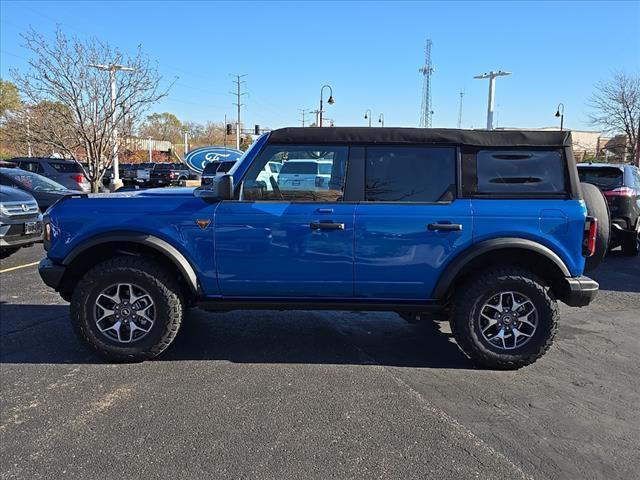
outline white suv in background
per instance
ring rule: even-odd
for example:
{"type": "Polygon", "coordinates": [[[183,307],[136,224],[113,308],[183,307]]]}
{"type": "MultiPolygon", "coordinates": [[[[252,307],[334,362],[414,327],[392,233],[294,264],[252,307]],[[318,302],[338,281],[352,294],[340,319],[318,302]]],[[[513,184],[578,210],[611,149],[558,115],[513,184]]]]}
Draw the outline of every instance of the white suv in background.
{"type": "Polygon", "coordinates": [[[278,184],[281,190],[302,190],[306,191],[325,190],[329,189],[329,181],[331,177],[332,161],[319,161],[311,159],[300,160],[294,159],[283,163],[278,178],[278,184]]]}

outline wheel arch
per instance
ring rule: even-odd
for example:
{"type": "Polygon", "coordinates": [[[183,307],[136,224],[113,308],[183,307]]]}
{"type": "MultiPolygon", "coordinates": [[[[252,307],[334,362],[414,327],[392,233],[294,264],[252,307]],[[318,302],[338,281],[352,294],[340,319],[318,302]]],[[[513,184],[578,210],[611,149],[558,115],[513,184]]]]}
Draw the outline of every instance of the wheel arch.
{"type": "Polygon", "coordinates": [[[85,240],[74,248],[63,260],[62,264],[67,267],[66,279],[63,279],[64,289],[68,290],[74,288],[77,281],[87,270],[97,263],[115,254],[143,255],[151,257],[161,263],[167,268],[175,272],[186,290],[194,296],[198,295],[200,291],[197,274],[185,256],[175,247],[168,242],[155,236],[138,232],[121,231],[93,237],[85,240]]]}
{"type": "Polygon", "coordinates": [[[558,298],[562,298],[565,293],[565,285],[564,278],[572,275],[564,262],[557,254],[547,247],[534,241],[520,238],[501,238],[482,241],[470,247],[450,262],[441,275],[434,289],[433,298],[440,300],[446,300],[458,284],[471,274],[484,268],[508,264],[516,264],[527,267],[549,283],[558,298]]]}

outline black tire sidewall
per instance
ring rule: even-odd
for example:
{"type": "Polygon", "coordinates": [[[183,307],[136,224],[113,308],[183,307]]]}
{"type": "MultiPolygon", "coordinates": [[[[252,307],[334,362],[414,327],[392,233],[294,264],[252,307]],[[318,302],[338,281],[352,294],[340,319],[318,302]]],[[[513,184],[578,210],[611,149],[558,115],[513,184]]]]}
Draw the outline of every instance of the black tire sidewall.
{"type": "Polygon", "coordinates": [[[131,269],[127,269],[107,271],[94,277],[92,281],[75,290],[72,300],[72,306],[79,310],[79,315],[75,315],[74,322],[79,334],[85,337],[86,341],[100,353],[110,356],[134,359],[151,351],[162,342],[171,326],[172,321],[170,313],[169,300],[160,288],[145,273],[131,269]],[[94,317],[95,302],[99,294],[110,286],[118,283],[126,283],[139,286],[149,294],[154,304],[156,318],[150,331],[142,338],[127,344],[120,343],[110,339],[98,330],[94,317]]]}
{"type": "Polygon", "coordinates": [[[505,272],[494,275],[490,274],[483,275],[462,287],[463,292],[457,299],[458,304],[454,306],[451,326],[457,342],[464,352],[473,360],[491,368],[506,369],[518,368],[531,363],[544,354],[552,342],[555,335],[558,314],[556,301],[545,288],[532,276],[526,276],[519,272],[505,272]],[[480,329],[480,312],[483,305],[496,294],[509,291],[521,293],[530,299],[537,311],[537,326],[533,337],[522,346],[512,350],[505,350],[492,346],[483,336],[480,329]]]}
{"type": "Polygon", "coordinates": [[[524,356],[529,356],[536,353],[546,342],[553,329],[552,317],[553,313],[548,303],[536,288],[516,280],[507,279],[498,282],[477,299],[469,314],[472,340],[488,355],[497,355],[508,360],[516,360],[524,356]],[[482,335],[480,329],[480,311],[483,305],[492,297],[501,292],[510,291],[522,294],[530,299],[537,311],[537,326],[534,334],[524,345],[513,350],[501,350],[491,345],[482,335]]]}
{"type": "Polygon", "coordinates": [[[587,208],[587,214],[598,219],[598,226],[596,234],[596,248],[594,255],[585,259],[585,271],[593,271],[601,263],[609,249],[611,238],[611,222],[609,208],[607,201],[601,191],[594,185],[587,183],[581,183],[582,194],[587,208]]]}

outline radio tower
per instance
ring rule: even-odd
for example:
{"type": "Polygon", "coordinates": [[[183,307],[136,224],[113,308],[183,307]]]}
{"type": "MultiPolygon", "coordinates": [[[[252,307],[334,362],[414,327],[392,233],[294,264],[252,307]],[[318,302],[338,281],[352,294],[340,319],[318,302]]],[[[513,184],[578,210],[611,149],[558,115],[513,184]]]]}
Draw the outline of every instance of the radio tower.
{"type": "Polygon", "coordinates": [[[420,122],[419,127],[431,128],[432,124],[432,117],[433,113],[432,109],[431,90],[431,76],[434,70],[431,60],[431,51],[432,43],[431,39],[427,39],[425,50],[425,64],[418,70],[424,75],[423,86],[422,105],[421,109],[420,122]]]}

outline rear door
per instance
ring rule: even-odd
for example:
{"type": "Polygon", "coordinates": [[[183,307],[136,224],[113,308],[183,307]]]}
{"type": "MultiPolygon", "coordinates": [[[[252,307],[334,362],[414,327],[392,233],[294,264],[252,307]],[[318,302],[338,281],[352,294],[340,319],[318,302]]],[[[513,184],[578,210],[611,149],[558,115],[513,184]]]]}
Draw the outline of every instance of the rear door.
{"type": "Polygon", "coordinates": [[[472,243],[472,218],[470,200],[457,199],[457,150],[451,147],[409,146],[377,146],[366,148],[364,167],[364,201],[356,208],[355,235],[355,296],[380,299],[407,299],[426,300],[431,298],[434,287],[442,271],[452,257],[472,243]]]}

